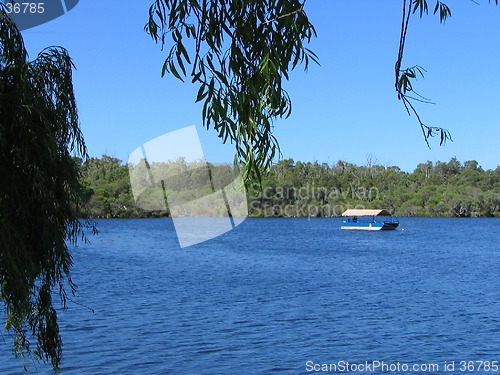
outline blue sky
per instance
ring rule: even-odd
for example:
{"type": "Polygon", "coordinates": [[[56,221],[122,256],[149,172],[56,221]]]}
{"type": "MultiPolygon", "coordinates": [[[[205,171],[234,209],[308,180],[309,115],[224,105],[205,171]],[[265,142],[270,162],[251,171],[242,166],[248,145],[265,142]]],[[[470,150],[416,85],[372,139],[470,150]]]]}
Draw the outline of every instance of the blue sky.
{"type": "MultiPolygon", "coordinates": [[[[431,149],[427,148],[416,119],[409,117],[394,90],[394,64],[397,53],[401,18],[401,1],[343,0],[308,0],[305,8],[319,35],[309,47],[319,55],[321,66],[312,65],[307,73],[297,68],[285,86],[293,100],[293,113],[289,119],[275,121],[275,133],[281,145],[283,157],[303,161],[335,162],[340,159],[363,166],[369,159],[383,165],[397,165],[406,171],[413,171],[419,162],[445,160],[456,157],[461,161],[476,159],[484,169],[494,169],[499,165],[500,113],[500,53],[498,38],[500,34],[500,7],[483,0],[448,1],[453,16],[443,26],[436,16],[414,17],[410,25],[404,68],[419,64],[427,70],[426,79],[419,79],[415,87],[418,92],[434,101],[435,105],[416,105],[425,123],[446,128],[451,132],[454,141],[441,148],[437,139],[431,141],[431,149]]],[[[77,69],[74,73],[74,82],[83,133],[91,156],[107,154],[126,161],[131,152],[145,142],[169,132],[196,124],[208,160],[212,162],[231,162],[233,157],[233,146],[221,144],[214,131],[201,128],[201,106],[194,103],[197,88],[168,76],[161,78],[160,73],[165,54],[143,30],[151,1],[81,0],[77,6],[65,15],[43,25],[22,32],[31,59],[45,46],[60,45],[69,50],[77,69]]]]}

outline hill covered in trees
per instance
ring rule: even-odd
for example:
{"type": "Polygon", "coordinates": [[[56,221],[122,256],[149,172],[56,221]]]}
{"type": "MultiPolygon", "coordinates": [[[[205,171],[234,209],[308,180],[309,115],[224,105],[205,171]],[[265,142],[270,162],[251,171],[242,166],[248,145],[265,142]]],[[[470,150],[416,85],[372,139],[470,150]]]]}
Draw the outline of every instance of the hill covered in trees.
{"type": "MultiPolygon", "coordinates": [[[[262,187],[255,185],[249,189],[247,195],[249,214],[256,217],[324,217],[339,216],[346,208],[384,208],[399,216],[491,217],[500,215],[500,166],[493,170],[483,170],[476,161],[459,162],[455,157],[448,162],[422,163],[410,174],[395,166],[388,167],[369,163],[361,167],[341,160],[334,164],[294,162],[291,158],[276,163],[268,172],[262,172],[262,187]]],[[[148,211],[138,208],[135,203],[130,183],[128,167],[118,159],[105,155],[101,158],[91,158],[83,163],[79,161],[82,179],[86,187],[86,199],[81,211],[81,216],[87,218],[105,217],[110,218],[160,217],[169,216],[169,210],[148,211]]],[[[183,159],[174,163],[180,174],[189,174],[186,181],[199,179],[199,173],[194,169],[189,169],[183,159]]],[[[211,166],[211,172],[215,179],[229,183],[233,177],[227,172],[227,167],[211,166]]],[[[198,191],[201,185],[193,183],[182,185],[184,197],[197,196],[189,188],[195,186],[198,191]]],[[[211,191],[208,185],[201,188],[209,195],[211,191]]]]}

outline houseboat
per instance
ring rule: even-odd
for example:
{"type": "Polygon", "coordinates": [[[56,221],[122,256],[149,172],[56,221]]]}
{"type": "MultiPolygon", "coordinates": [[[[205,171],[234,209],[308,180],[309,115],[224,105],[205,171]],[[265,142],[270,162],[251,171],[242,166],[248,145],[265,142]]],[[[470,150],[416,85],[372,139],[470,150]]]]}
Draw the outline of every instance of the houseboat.
{"type": "Polygon", "coordinates": [[[393,230],[397,228],[399,224],[398,219],[390,214],[388,211],[381,209],[348,209],[341,215],[347,218],[342,222],[341,229],[360,230],[393,230]]]}

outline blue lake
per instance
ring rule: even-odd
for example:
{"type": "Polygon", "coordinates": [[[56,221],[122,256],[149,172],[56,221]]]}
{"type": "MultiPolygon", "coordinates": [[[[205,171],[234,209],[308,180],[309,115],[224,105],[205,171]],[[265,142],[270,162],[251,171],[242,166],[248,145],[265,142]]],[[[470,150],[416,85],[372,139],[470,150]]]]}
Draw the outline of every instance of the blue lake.
{"type": "MultiPolygon", "coordinates": [[[[99,235],[90,238],[91,244],[80,244],[74,251],[73,279],[79,288],[68,309],[59,313],[61,333],[65,344],[61,374],[308,374],[322,364],[382,362],[389,364],[438,364],[440,368],[420,373],[455,373],[494,374],[500,371],[478,371],[478,361],[500,361],[500,219],[442,219],[402,218],[398,231],[378,232],[340,231],[341,219],[248,219],[236,229],[217,238],[180,250],[171,219],[97,220],[99,235]],[[460,361],[473,361],[474,368],[464,372],[459,370],[460,361]],[[445,360],[448,365],[455,361],[455,371],[444,371],[445,360]]],[[[23,374],[21,361],[11,355],[11,338],[3,331],[0,355],[0,374],[23,374]]],[[[50,365],[35,363],[29,366],[29,374],[51,374],[50,365]]]]}

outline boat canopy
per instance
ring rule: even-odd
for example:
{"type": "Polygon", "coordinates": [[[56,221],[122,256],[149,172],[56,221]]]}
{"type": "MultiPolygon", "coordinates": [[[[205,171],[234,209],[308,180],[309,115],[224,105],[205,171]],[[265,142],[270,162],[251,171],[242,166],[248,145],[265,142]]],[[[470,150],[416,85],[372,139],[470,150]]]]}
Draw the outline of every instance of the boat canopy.
{"type": "Polygon", "coordinates": [[[391,216],[391,215],[388,211],[381,209],[348,209],[341,215],[345,217],[347,216],[349,217],[360,216],[391,216]]]}

